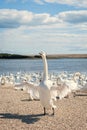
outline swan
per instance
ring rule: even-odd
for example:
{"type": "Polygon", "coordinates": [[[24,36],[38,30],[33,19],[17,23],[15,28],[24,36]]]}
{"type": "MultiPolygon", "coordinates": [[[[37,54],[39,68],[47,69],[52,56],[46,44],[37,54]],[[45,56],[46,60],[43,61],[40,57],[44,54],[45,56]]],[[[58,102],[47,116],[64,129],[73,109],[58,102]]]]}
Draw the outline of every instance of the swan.
{"type": "MultiPolygon", "coordinates": [[[[28,89],[33,89],[37,91],[38,89],[40,101],[43,107],[44,113],[45,116],[46,114],[46,109],[50,108],[51,106],[53,113],[52,111],[52,115],[54,115],[54,110],[56,107],[53,102],[53,91],[57,90],[56,89],[56,87],[54,87],[51,80],[48,80],[48,66],[45,52],[40,52],[42,53],[39,53],[42,58],[44,66],[44,68],[43,77],[39,85],[36,85],[31,83],[27,81],[25,81],[21,84],[20,85],[20,86],[22,85],[26,85],[26,86],[30,88],[28,89]]],[[[19,86],[19,85],[15,85],[18,86],[19,86]]]]}
{"type": "Polygon", "coordinates": [[[5,77],[3,76],[1,76],[1,85],[5,85],[5,77]]]}
{"type": "Polygon", "coordinates": [[[43,77],[41,80],[42,81],[38,84],[40,85],[37,85],[33,83],[26,81],[26,80],[19,85],[17,86],[25,85],[30,89],[36,91],[38,90],[39,96],[40,101],[43,107],[44,113],[45,116],[46,114],[46,110],[49,108],[53,109],[52,110],[52,115],[54,115],[54,111],[56,107],[56,105],[54,105],[54,100],[56,100],[57,94],[58,91],[60,97],[62,98],[69,93],[69,89],[67,85],[64,83],[62,85],[58,84],[59,85],[55,84],[54,83],[52,80],[49,80],[48,71],[48,66],[46,57],[46,53],[44,52],[40,52],[42,53],[39,53],[42,58],[44,66],[43,77]]]}
{"type": "Polygon", "coordinates": [[[76,94],[76,92],[86,92],[87,90],[87,85],[86,80],[84,85],[83,80],[81,74],[82,73],[77,72],[73,74],[71,79],[63,79],[60,75],[57,79],[57,85],[64,86],[64,84],[68,86],[65,90],[66,91],[63,91],[59,92],[59,96],[61,100],[62,97],[68,96],[69,93],[73,93],[74,98],[76,94]]]}
{"type": "Polygon", "coordinates": [[[39,94],[41,103],[44,109],[44,116],[46,113],[46,109],[50,107],[52,108],[53,112],[52,114],[54,115],[54,110],[56,107],[53,102],[53,94],[51,90],[52,88],[52,81],[47,78],[49,78],[48,75],[48,66],[46,57],[46,53],[44,52],[40,52],[42,53],[39,53],[42,58],[44,66],[43,78],[42,81],[41,80],[39,87],[40,85],[40,89],[39,94]]]}

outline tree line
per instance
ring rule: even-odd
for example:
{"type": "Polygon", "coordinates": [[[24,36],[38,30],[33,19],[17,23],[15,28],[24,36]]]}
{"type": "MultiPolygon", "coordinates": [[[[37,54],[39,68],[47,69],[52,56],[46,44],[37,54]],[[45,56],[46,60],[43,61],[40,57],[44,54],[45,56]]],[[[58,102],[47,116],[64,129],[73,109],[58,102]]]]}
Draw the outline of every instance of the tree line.
{"type": "Polygon", "coordinates": [[[26,56],[16,54],[12,54],[4,53],[0,53],[0,59],[18,59],[29,58],[26,56]]]}

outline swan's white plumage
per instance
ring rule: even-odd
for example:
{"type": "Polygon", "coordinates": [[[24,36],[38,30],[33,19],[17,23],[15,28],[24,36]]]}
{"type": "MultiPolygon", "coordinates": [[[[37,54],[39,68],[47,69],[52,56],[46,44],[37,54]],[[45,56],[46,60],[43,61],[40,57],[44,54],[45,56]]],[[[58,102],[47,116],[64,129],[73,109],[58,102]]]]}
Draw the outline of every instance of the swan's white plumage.
{"type": "MultiPolygon", "coordinates": [[[[44,109],[45,108],[50,108],[50,107],[54,110],[55,107],[56,109],[56,107],[53,102],[53,98],[55,98],[56,96],[54,93],[55,97],[52,95],[54,94],[50,92],[52,92],[51,89],[52,85],[52,81],[50,80],[48,80],[48,67],[46,58],[46,54],[43,52],[40,53],[40,54],[43,60],[44,66],[43,78],[40,83],[39,85],[35,85],[30,83],[26,81],[21,85],[26,85],[30,88],[28,89],[35,89],[37,91],[38,89],[40,101],[44,109]]],[[[53,112],[54,115],[54,111],[53,112]]],[[[44,113],[45,115],[45,112],[44,113]]]]}

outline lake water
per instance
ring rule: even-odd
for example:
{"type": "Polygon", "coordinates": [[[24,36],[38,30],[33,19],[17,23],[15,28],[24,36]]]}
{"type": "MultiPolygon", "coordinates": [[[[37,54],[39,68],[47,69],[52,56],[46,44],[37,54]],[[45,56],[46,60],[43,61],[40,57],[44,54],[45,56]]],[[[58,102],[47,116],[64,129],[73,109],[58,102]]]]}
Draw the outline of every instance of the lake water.
{"type": "MultiPolygon", "coordinates": [[[[43,72],[43,63],[41,59],[37,59],[33,60],[27,59],[28,60],[24,59],[20,60],[20,59],[15,60],[11,59],[11,60],[4,59],[0,59],[0,75],[2,74],[6,74],[10,72],[12,73],[16,73],[21,71],[22,72],[43,72]]],[[[86,73],[87,75],[87,59],[49,59],[47,60],[48,62],[49,73],[60,73],[64,71],[71,73],[77,72],[86,73]]]]}

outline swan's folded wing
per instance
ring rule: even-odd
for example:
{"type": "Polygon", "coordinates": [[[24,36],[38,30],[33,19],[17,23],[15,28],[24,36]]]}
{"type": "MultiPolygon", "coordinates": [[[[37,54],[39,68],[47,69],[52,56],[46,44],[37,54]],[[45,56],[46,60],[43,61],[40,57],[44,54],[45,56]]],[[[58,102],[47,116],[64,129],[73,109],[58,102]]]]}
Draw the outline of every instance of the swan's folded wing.
{"type": "Polygon", "coordinates": [[[38,90],[39,88],[39,86],[29,82],[21,82],[23,83],[15,84],[15,89],[20,89],[24,86],[30,89],[33,89],[38,90]]]}

